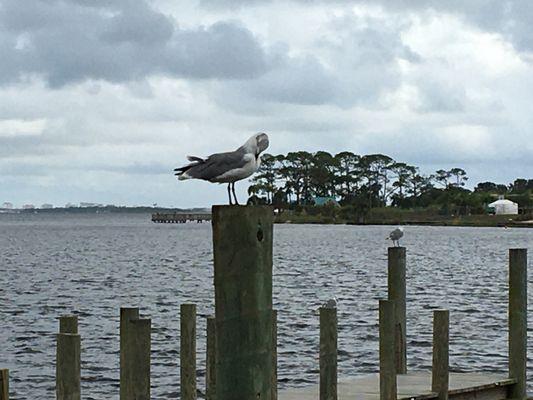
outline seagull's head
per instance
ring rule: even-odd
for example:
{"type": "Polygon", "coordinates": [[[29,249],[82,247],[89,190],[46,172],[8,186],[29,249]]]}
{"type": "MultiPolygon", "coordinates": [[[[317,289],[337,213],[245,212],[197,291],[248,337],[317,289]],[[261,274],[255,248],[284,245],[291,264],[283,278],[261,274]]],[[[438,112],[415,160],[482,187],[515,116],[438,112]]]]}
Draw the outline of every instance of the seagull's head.
{"type": "Polygon", "coordinates": [[[257,133],[254,137],[256,141],[256,156],[257,156],[268,148],[269,144],[269,139],[267,134],[265,133],[257,133]]]}
{"type": "Polygon", "coordinates": [[[247,153],[254,154],[256,158],[265,150],[269,147],[269,140],[267,134],[263,133],[257,133],[252,136],[241,148],[247,153]]]}

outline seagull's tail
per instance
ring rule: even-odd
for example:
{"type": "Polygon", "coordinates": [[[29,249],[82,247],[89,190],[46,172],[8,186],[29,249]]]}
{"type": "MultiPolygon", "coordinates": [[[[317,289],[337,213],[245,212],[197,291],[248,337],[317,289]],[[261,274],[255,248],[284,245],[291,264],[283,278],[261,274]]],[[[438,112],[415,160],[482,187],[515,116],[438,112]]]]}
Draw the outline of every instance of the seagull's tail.
{"type": "Polygon", "coordinates": [[[184,180],[190,179],[194,178],[187,173],[191,168],[192,168],[196,166],[205,162],[206,161],[202,158],[194,156],[187,156],[187,158],[191,163],[185,166],[179,168],[175,168],[174,170],[175,174],[174,175],[178,177],[179,180],[184,180]]]}
{"type": "Polygon", "coordinates": [[[189,156],[191,155],[187,156],[188,161],[193,162],[202,163],[206,160],[200,157],[194,156],[189,156]]]}

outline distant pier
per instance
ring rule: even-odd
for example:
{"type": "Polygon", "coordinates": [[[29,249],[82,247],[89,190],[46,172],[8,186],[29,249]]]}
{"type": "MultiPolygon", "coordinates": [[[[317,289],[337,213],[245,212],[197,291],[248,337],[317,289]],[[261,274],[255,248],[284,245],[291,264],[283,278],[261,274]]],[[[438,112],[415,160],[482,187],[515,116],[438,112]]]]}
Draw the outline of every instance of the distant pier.
{"type": "Polygon", "coordinates": [[[152,222],[157,223],[185,223],[189,221],[194,222],[201,223],[205,221],[207,222],[211,221],[211,214],[203,213],[154,213],[151,218],[152,222]]]}

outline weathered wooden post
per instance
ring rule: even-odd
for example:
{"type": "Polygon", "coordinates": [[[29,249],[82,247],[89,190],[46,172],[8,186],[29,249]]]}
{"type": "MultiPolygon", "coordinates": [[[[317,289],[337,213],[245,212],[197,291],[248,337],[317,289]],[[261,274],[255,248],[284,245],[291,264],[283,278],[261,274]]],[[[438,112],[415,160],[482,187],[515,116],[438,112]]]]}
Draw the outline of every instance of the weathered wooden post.
{"type": "Polygon", "coordinates": [[[396,373],[401,374],[407,374],[407,368],[406,333],[406,251],[405,247],[388,247],[388,299],[395,301],[395,320],[396,348],[395,352],[396,356],[396,373]]]}
{"type": "Polygon", "coordinates": [[[150,363],[151,341],[151,319],[139,319],[139,308],[121,308],[120,313],[120,400],[150,400],[150,363]]]}
{"type": "Polygon", "coordinates": [[[391,300],[379,300],[379,336],[380,382],[380,400],[396,400],[397,396],[396,365],[395,348],[396,350],[395,341],[396,337],[395,330],[395,302],[391,300]]]}
{"type": "Polygon", "coordinates": [[[433,333],[433,352],[432,375],[432,391],[438,394],[438,400],[448,400],[449,378],[449,310],[434,310],[433,333]]]}
{"type": "Polygon", "coordinates": [[[57,336],[56,359],[56,396],[57,400],[81,400],[81,340],[79,334],[67,333],[59,333],[57,336]]]}
{"type": "Polygon", "coordinates": [[[272,310],[272,378],[271,389],[272,393],[271,400],[277,400],[278,396],[277,367],[277,310],[272,310]]]}
{"type": "Polygon", "coordinates": [[[216,358],[217,362],[216,383],[217,387],[216,392],[217,400],[254,399],[271,400],[272,364],[272,264],[273,209],[267,206],[214,206],[212,212],[214,252],[214,270],[216,325],[216,358]]]}
{"type": "Polygon", "coordinates": [[[216,330],[215,319],[214,315],[207,317],[207,328],[206,351],[206,400],[216,400],[216,361],[215,357],[216,351],[216,335],[215,328],[216,330]]]}
{"type": "Polygon", "coordinates": [[[526,399],[527,349],[527,249],[510,249],[509,254],[509,377],[518,381],[511,389],[509,397],[515,399],[526,399]]]}
{"type": "Polygon", "coordinates": [[[320,370],[320,393],[319,400],[337,400],[337,311],[336,307],[320,307],[320,354],[319,358],[320,370]]]}
{"type": "Polygon", "coordinates": [[[180,330],[181,334],[180,339],[180,375],[181,399],[186,400],[195,400],[197,396],[196,392],[197,388],[196,383],[196,304],[182,304],[180,308],[180,330]]]}
{"type": "Polygon", "coordinates": [[[7,369],[0,369],[0,400],[9,400],[9,370],[7,369]]]}
{"type": "Polygon", "coordinates": [[[78,332],[78,316],[76,315],[65,315],[59,317],[60,324],[59,329],[59,333],[66,333],[77,334],[78,332]]]}
{"type": "Polygon", "coordinates": [[[131,387],[129,381],[132,375],[133,361],[133,349],[132,340],[133,331],[131,328],[131,321],[139,319],[139,308],[121,308],[120,311],[120,400],[128,400],[132,398],[131,387]]]}

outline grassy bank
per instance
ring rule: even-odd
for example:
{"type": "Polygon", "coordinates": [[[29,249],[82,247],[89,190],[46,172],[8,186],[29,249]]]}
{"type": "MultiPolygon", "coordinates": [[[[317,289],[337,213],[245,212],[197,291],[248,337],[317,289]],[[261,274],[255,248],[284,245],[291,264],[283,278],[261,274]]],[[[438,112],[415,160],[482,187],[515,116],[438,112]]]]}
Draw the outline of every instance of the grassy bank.
{"type": "Polygon", "coordinates": [[[297,211],[285,210],[276,216],[275,223],[313,224],[344,224],[367,225],[420,225],[453,226],[496,227],[533,227],[533,215],[467,215],[463,216],[441,215],[433,210],[404,210],[396,208],[374,208],[363,214],[359,214],[340,208],[333,209],[329,207],[315,207],[311,209],[305,209],[297,211]]]}

